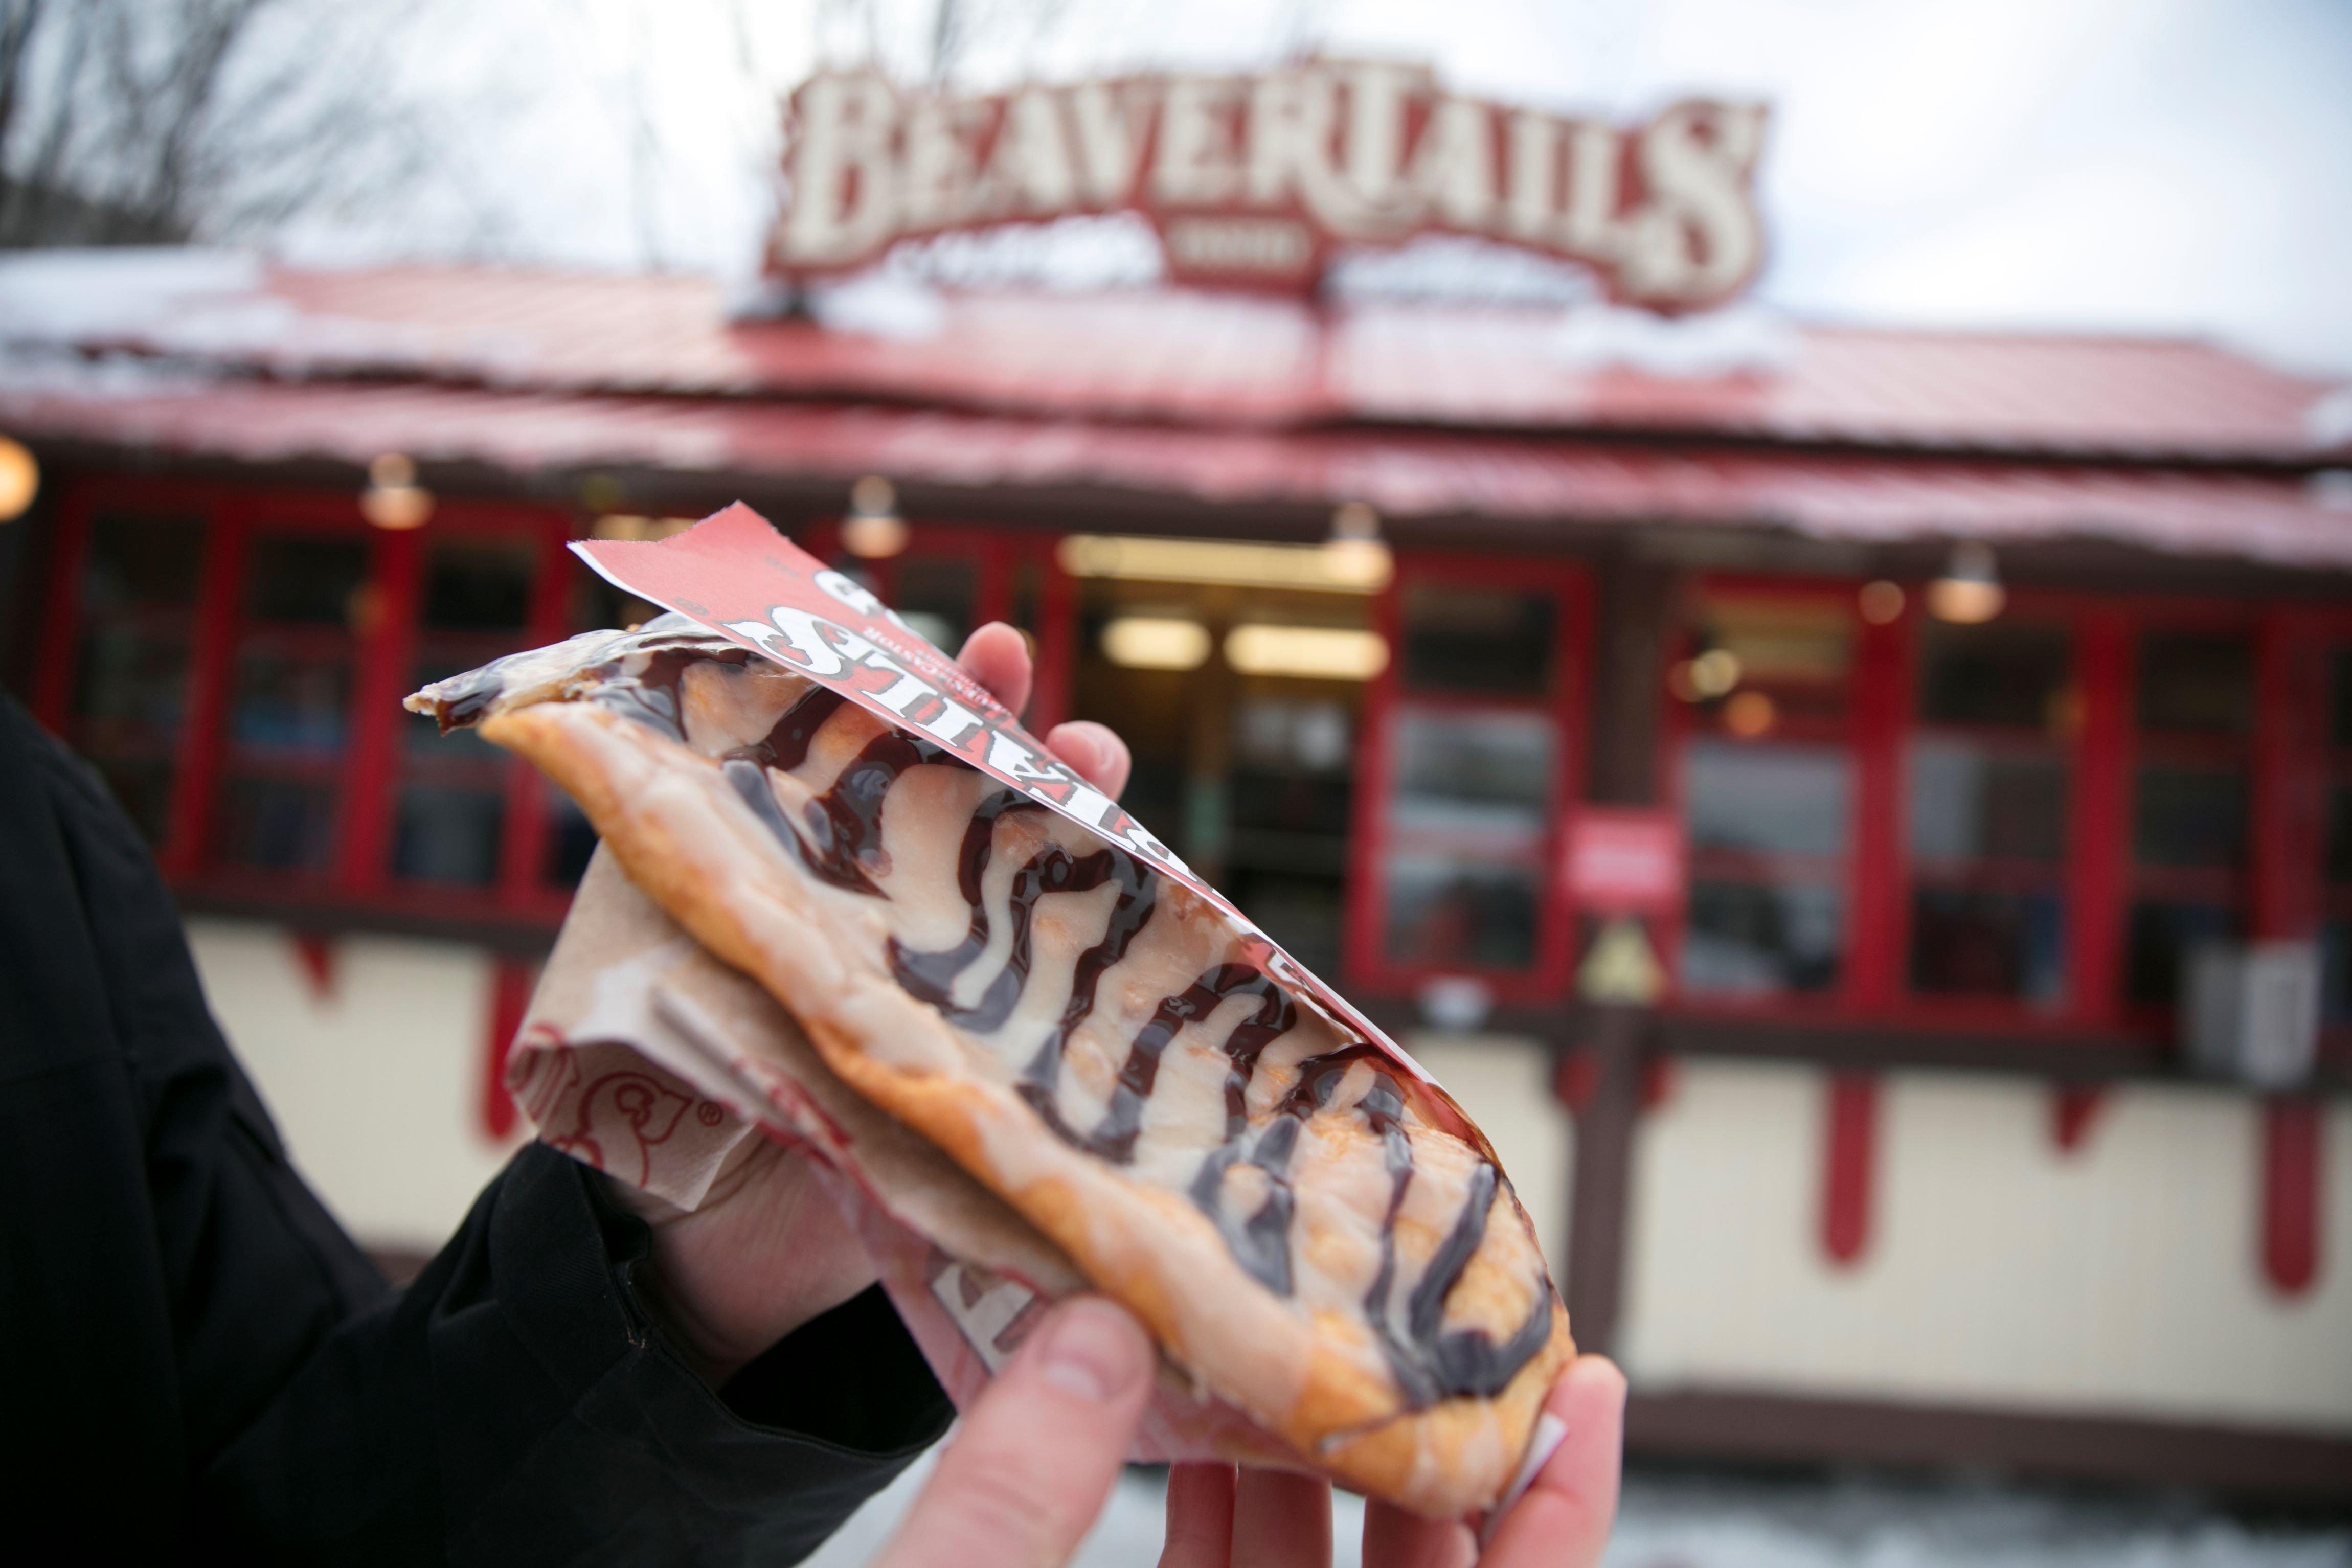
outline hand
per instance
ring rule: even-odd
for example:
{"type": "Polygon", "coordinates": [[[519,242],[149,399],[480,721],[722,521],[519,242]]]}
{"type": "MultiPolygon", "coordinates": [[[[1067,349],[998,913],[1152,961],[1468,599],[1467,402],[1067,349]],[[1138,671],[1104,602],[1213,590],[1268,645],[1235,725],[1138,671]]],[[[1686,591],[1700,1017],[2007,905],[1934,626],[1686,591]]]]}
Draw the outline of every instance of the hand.
{"type": "MultiPolygon", "coordinates": [[[[1126,1311],[1099,1297],[1077,1297],[1055,1306],[971,1408],[898,1533],[874,1561],[873,1568],[932,1568],[950,1562],[1055,1568],[1065,1565],[1108,1499],[1150,1392],[1153,1350],[1126,1311]]],[[[1604,1357],[1583,1356],[1560,1377],[1547,1404],[1567,1434],[1523,1497],[1500,1522],[1482,1560],[1466,1522],[1432,1522],[1376,1501],[1366,1509],[1362,1560],[1366,1568],[1460,1568],[1480,1560],[1492,1568],[1595,1568],[1613,1521],[1618,1489],[1625,1380],[1604,1357]]],[[[1163,1568],[1326,1568],[1331,1559],[1329,1486],[1310,1477],[1191,1463],[1171,1469],[1163,1568]]]]}
{"type": "MultiPolygon", "coordinates": [[[[647,1221],[653,1228],[651,1303],[680,1355],[714,1388],[795,1328],[857,1294],[876,1280],[872,1267],[830,1197],[817,1186],[801,1153],[755,1134],[730,1153],[701,1205],[689,1213],[616,1181],[610,1188],[617,1201],[647,1221]]],[[[1034,674],[1026,643],[1013,627],[992,622],[971,633],[958,659],[963,669],[1016,713],[1027,703],[1034,674]]],[[[1045,738],[1050,749],[1105,793],[1117,797],[1131,768],[1129,750],[1114,733],[1099,724],[1075,722],[1056,726],[1045,738]]]]}
{"type": "MultiPolygon", "coordinates": [[[[1465,1568],[1474,1562],[1490,1568],[1595,1568],[1614,1519],[1621,1468],[1625,1378],[1607,1358],[1588,1354],[1578,1359],[1555,1385],[1546,1406],[1566,1427],[1565,1437],[1528,1490],[1496,1525],[1483,1556],[1467,1521],[1429,1521],[1381,1501],[1367,1504],[1360,1558],[1366,1568],[1465,1568]]],[[[1328,1486],[1309,1477],[1190,1463],[1171,1469],[1163,1568],[1318,1568],[1330,1562],[1328,1486]]]]}

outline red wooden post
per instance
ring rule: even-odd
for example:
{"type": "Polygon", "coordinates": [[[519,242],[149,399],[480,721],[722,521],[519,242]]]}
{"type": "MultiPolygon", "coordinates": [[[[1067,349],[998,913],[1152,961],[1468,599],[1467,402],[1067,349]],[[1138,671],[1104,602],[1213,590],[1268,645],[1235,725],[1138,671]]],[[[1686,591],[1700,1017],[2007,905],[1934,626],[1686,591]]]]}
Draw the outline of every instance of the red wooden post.
{"type": "Polygon", "coordinates": [[[486,1028],[479,1105],[483,1130],[492,1140],[503,1140],[513,1132],[519,1113],[505,1085],[506,1065],[536,985],[541,966],[531,961],[502,955],[492,958],[493,971],[486,1028]]]}
{"type": "Polygon", "coordinates": [[[1077,593],[1076,581],[1061,566],[1052,540],[1036,556],[1042,577],[1037,612],[1035,672],[1026,725],[1040,737],[1069,716],[1076,654],[1077,593]]]}
{"type": "Polygon", "coordinates": [[[2054,1145],[2063,1155],[2077,1153],[2087,1138],[2088,1131],[2105,1100],[2106,1090],[2101,1085],[2062,1082],[2053,1088],[2051,1097],[2051,1130],[2054,1145]]]}
{"type": "Polygon", "coordinates": [[[79,479],[66,489],[58,510],[58,534],[50,565],[47,601],[33,689],[33,711],[37,720],[54,734],[65,733],[78,653],[83,580],[88,559],[94,508],[91,482],[79,479]]]}
{"type": "Polygon", "coordinates": [[[379,534],[373,557],[370,623],[358,628],[352,710],[348,717],[350,739],[343,777],[345,804],[336,881],[344,893],[374,893],[387,884],[398,766],[398,726],[408,718],[398,707],[410,676],[424,582],[424,540],[419,530],[379,534]]]}
{"type": "Polygon", "coordinates": [[[2111,1026],[2121,1012],[2122,968],[2129,874],[2131,802],[2130,733],[2132,699],[2130,625],[2123,611],[2102,607],[2084,613],[2078,623],[2076,660],[2081,699],[2071,801],[2068,957],[2069,1011],[2074,1023],[2086,1027],[2111,1026]]]}
{"type": "Polygon", "coordinates": [[[244,585],[250,508],[243,497],[231,494],[216,497],[209,506],[192,639],[188,695],[175,761],[174,790],[160,860],[166,876],[177,882],[201,874],[209,853],[209,827],[225,741],[244,585]]]}
{"type": "Polygon", "coordinates": [[[1909,706],[1911,617],[1883,625],[1860,621],[1853,701],[1853,730],[1858,787],[1847,885],[1848,961],[1842,992],[1848,1011],[1883,1013],[1901,993],[1907,943],[1907,856],[1903,830],[1904,740],[1909,706]]]}
{"type": "Polygon", "coordinates": [[[1875,1074],[1842,1072],[1829,1078],[1826,1092],[1821,1221],[1821,1242],[1833,1267],[1848,1267],[1857,1262],[1868,1245],[1872,1222],[1879,1087],[1875,1074]]]}
{"type": "Polygon", "coordinates": [[[2294,1296],[2308,1291],[2319,1274],[2323,1198],[2320,1174],[2324,1164],[2324,1110],[2316,1099],[2279,1096],[2266,1100],[2263,1109],[2262,1258],[2264,1273],[2271,1286],[2282,1295],[2294,1296]]]}

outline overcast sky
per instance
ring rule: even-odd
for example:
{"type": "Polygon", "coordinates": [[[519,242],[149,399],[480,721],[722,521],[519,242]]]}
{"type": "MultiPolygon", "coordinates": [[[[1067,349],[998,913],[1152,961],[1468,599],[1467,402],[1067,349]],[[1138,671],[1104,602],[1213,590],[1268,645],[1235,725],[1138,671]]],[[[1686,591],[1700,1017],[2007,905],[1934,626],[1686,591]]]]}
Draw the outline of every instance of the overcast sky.
{"type": "MultiPolygon", "coordinates": [[[[977,85],[1172,61],[1257,66],[1306,47],[1429,61],[1451,85],[1509,100],[1636,114],[1687,91],[1762,96],[1775,107],[1761,185],[1773,250],[1759,288],[1767,304],[1804,318],[1909,325],[2147,330],[2218,336],[2288,363],[2352,377],[2352,0],[966,0],[981,21],[963,78],[977,85]]],[[[309,250],[483,254],[574,265],[744,271],[772,208],[777,97],[824,55],[845,64],[867,48],[857,0],[824,0],[835,20],[821,39],[817,0],[518,0],[496,7],[447,0],[421,17],[407,77],[465,128],[466,154],[447,160],[443,215],[368,233],[310,235],[309,250]]],[[[876,37],[900,73],[919,68],[931,0],[875,0],[876,37]]]]}

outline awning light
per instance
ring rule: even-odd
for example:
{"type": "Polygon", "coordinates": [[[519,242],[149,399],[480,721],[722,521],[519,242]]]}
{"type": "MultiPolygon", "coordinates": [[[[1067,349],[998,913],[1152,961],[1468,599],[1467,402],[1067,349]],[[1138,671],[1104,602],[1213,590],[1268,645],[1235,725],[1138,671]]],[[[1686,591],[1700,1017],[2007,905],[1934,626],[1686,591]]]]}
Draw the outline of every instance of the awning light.
{"type": "Polygon", "coordinates": [[[29,508],[37,492],[39,480],[38,464],[28,449],[14,439],[0,436],[0,523],[14,521],[29,508]]]}
{"type": "Polygon", "coordinates": [[[1926,601],[1930,612],[1938,619],[1953,624],[1979,624],[1998,618],[2005,605],[2006,594],[1998,576],[1993,550],[1980,541],[1964,539],[1955,546],[1944,574],[1928,585],[1926,601]]]}
{"type": "Polygon", "coordinates": [[[1388,643],[1378,633],[1368,630],[1254,623],[1236,626],[1227,635],[1223,648],[1227,663],[1244,674],[1333,680],[1360,681],[1373,679],[1385,669],[1389,659],[1388,643]]]}
{"type": "Polygon", "coordinates": [[[358,501],[362,517],[373,527],[393,531],[404,531],[422,527],[432,517],[436,502],[431,492],[416,483],[416,465],[412,458],[397,452],[379,455],[369,465],[369,483],[358,501]]]}
{"type": "Polygon", "coordinates": [[[1375,593],[1386,582],[1365,580],[1361,561],[1342,551],[1335,565],[1330,545],[1284,545],[1238,541],[1128,536],[1073,534],[1063,538],[1056,552],[1062,569],[1075,577],[1297,590],[1357,594],[1375,593]]]}
{"type": "Polygon", "coordinates": [[[852,486],[850,511],[841,525],[840,538],[843,549],[865,559],[880,559],[895,556],[906,549],[909,538],[908,527],[898,513],[895,488],[889,480],[880,476],[869,475],[860,478],[852,486]]]}
{"type": "Polygon", "coordinates": [[[1381,538],[1379,512],[1368,503],[1351,500],[1334,509],[1329,536],[1322,549],[1326,571],[1334,582],[1372,592],[1385,586],[1393,573],[1393,554],[1381,538]]]}
{"type": "Polygon", "coordinates": [[[1131,616],[1114,619],[1104,627],[1101,641],[1103,653],[1113,664],[1130,668],[1175,671],[1197,670],[1208,659],[1212,641],[1208,630],[1197,622],[1181,618],[1131,616]]]}

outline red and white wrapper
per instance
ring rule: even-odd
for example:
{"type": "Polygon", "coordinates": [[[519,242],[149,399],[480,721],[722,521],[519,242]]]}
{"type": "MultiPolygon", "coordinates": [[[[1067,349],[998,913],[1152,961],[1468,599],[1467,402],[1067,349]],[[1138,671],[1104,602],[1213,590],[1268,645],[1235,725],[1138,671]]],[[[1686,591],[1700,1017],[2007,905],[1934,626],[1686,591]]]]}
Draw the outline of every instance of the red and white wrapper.
{"type": "MultiPolygon", "coordinates": [[[[958,1407],[968,1407],[1051,1301],[1088,1287],[1058,1249],[935,1147],[860,1097],[831,1072],[793,1019],[754,982],[711,956],[632,885],[601,849],[583,883],[509,1057],[506,1085],[544,1142],[683,1210],[698,1207],[728,1158],[748,1136],[767,1135],[802,1151],[862,1242],[897,1312],[958,1407]]],[[[1143,1462],[1215,1458],[1276,1468],[1312,1469],[1276,1438],[1166,1364],[1129,1458],[1143,1462]]]]}

